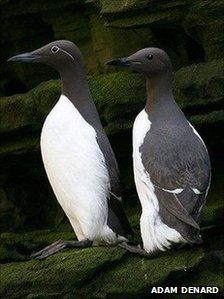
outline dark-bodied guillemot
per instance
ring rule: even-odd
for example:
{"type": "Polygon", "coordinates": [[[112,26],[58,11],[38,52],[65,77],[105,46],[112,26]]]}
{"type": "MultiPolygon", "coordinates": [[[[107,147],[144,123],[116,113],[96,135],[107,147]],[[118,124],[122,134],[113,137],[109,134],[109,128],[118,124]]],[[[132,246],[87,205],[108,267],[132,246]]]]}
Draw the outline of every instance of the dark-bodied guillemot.
{"type": "Polygon", "coordinates": [[[183,113],[174,100],[172,92],[172,67],[169,57],[163,50],[156,48],[145,48],[126,58],[112,60],[105,63],[108,65],[125,66],[143,74],[146,78],[147,100],[145,107],[136,117],[133,128],[133,162],[135,182],[142,209],[140,224],[144,250],[127,245],[124,246],[130,251],[142,254],[168,249],[172,243],[201,243],[199,223],[199,217],[205,202],[210,183],[211,172],[210,161],[207,149],[203,141],[197,132],[187,120],[183,113]]]}
{"type": "Polygon", "coordinates": [[[86,247],[99,242],[115,244],[126,239],[127,235],[133,233],[120,203],[120,192],[119,173],[116,159],[108,139],[102,126],[94,103],[92,99],[87,81],[82,54],[74,43],[62,39],[48,44],[32,52],[18,55],[11,58],[7,61],[37,62],[46,64],[57,70],[60,74],[62,85],[62,93],[59,100],[47,117],[44,123],[41,134],[41,150],[43,162],[51,185],[58,201],[68,218],[76,234],[78,241],[58,241],[31,256],[42,259],[66,247],[86,247]]]}

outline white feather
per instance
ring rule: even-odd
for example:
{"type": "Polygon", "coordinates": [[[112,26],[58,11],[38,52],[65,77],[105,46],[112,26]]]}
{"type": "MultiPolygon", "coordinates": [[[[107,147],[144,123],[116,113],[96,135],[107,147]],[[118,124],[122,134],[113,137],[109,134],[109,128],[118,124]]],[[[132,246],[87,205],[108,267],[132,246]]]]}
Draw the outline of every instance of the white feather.
{"type": "Polygon", "coordinates": [[[192,123],[188,122],[190,127],[191,127],[194,133],[200,140],[206,149],[207,152],[207,148],[203,140],[199,134],[196,130],[191,124],[192,123]]]}
{"type": "Polygon", "coordinates": [[[166,189],[162,188],[162,190],[168,192],[168,193],[179,194],[184,190],[180,188],[179,188],[171,190],[166,189]]]}
{"type": "MultiPolygon", "coordinates": [[[[154,187],[150,179],[149,173],[144,169],[141,158],[141,154],[139,151],[139,149],[142,144],[147,133],[150,129],[151,123],[145,110],[142,110],[136,118],[134,123],[133,130],[133,158],[134,174],[136,187],[138,194],[142,207],[142,213],[140,223],[141,230],[141,234],[143,242],[144,249],[148,252],[152,252],[158,249],[163,250],[170,247],[171,242],[177,242],[184,241],[181,235],[176,230],[169,227],[163,223],[159,215],[159,203],[154,191],[154,187]]],[[[179,188],[178,190],[173,190],[180,192],[179,188]]]]}
{"type": "Polygon", "coordinates": [[[202,194],[202,192],[201,192],[197,189],[196,188],[192,188],[193,192],[198,195],[198,194],[202,194]]]}
{"type": "Polygon", "coordinates": [[[44,164],[51,185],[58,201],[69,219],[79,241],[86,238],[92,240],[113,243],[117,240],[116,234],[107,226],[108,210],[107,198],[110,191],[110,186],[109,175],[106,167],[105,160],[96,140],[96,133],[93,127],[88,123],[84,119],[69,99],[62,95],[59,100],[46,119],[42,130],[41,139],[41,151],[44,164]]]}
{"type": "MultiPolygon", "coordinates": [[[[194,133],[200,140],[204,146],[207,152],[208,152],[207,148],[203,140],[199,134],[196,130],[191,124],[192,123],[188,122],[190,127],[191,127],[194,133]]],[[[207,197],[207,194],[209,190],[211,181],[211,175],[210,175],[208,187],[207,186],[205,197],[207,197]]],[[[201,194],[204,193],[199,190],[195,188],[192,189],[195,194],[201,194]]],[[[201,206],[201,207],[199,211],[200,213],[200,210],[201,210],[203,206],[201,206]]]]}

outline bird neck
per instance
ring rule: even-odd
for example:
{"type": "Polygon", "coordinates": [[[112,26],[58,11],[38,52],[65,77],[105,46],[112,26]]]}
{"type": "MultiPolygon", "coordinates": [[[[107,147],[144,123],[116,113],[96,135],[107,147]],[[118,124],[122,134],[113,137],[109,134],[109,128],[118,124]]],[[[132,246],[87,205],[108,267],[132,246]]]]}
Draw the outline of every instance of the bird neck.
{"type": "Polygon", "coordinates": [[[66,96],[72,103],[86,121],[92,125],[99,127],[101,127],[99,116],[94,103],[92,99],[85,72],[83,67],[71,65],[72,66],[67,66],[60,70],[60,75],[62,83],[62,94],[66,96]]]}
{"type": "Polygon", "coordinates": [[[145,109],[148,113],[149,112],[167,104],[173,101],[174,101],[172,91],[172,74],[167,72],[167,73],[152,77],[147,77],[146,79],[146,83],[147,99],[145,109]]]}

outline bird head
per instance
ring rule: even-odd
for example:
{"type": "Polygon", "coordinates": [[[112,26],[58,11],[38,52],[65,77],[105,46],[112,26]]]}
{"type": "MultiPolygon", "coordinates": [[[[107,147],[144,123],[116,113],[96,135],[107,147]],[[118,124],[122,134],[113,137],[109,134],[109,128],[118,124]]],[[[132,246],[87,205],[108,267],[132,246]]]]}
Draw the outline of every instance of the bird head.
{"type": "Polygon", "coordinates": [[[46,45],[33,51],[17,55],[12,57],[8,59],[8,61],[33,63],[34,62],[46,64],[52,67],[60,72],[60,70],[66,68],[70,64],[79,65],[83,66],[83,60],[82,55],[80,51],[76,45],[70,41],[64,40],[57,40],[46,45]]]}
{"type": "Polygon", "coordinates": [[[156,48],[147,48],[140,50],[133,54],[127,57],[115,59],[106,62],[105,64],[108,65],[119,66],[126,67],[143,74],[150,77],[152,76],[156,76],[167,72],[171,72],[172,70],[172,65],[170,60],[168,56],[163,50],[156,48]]]}

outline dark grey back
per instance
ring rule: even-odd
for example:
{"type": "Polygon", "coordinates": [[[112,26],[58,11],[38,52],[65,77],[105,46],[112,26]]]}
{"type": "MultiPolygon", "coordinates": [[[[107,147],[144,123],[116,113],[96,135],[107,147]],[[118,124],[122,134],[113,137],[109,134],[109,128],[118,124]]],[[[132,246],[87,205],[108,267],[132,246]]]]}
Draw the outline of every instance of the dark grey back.
{"type": "Polygon", "coordinates": [[[180,232],[187,241],[195,243],[200,242],[198,224],[202,206],[204,205],[211,174],[211,167],[208,152],[203,143],[195,133],[182,112],[172,98],[159,105],[155,105],[148,113],[148,117],[151,123],[151,127],[145,138],[140,150],[143,165],[150,176],[152,182],[155,187],[155,192],[159,201],[159,213],[164,223],[180,232]],[[164,191],[163,189],[171,190],[180,189],[184,189],[180,194],[174,194],[164,191]],[[200,190],[202,194],[194,194],[193,189],[200,190]]]}

